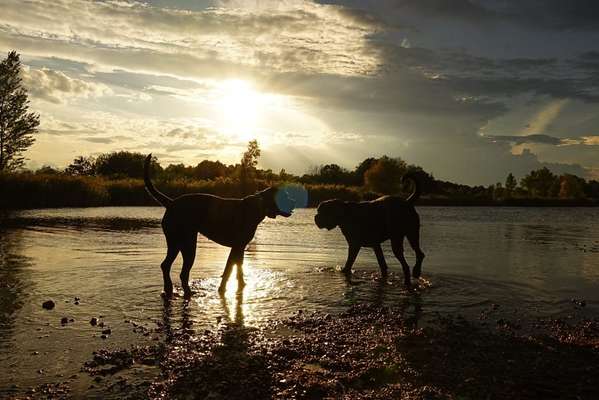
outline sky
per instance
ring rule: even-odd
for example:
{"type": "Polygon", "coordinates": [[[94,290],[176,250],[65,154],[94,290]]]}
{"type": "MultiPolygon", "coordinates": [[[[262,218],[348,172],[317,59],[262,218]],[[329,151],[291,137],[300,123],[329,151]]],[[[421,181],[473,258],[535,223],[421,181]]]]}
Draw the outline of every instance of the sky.
{"type": "Polygon", "coordinates": [[[205,159],[237,163],[249,140],[256,138],[263,149],[259,167],[301,174],[320,164],[336,163],[351,170],[366,157],[388,155],[419,165],[439,179],[474,185],[502,183],[509,172],[520,178],[533,169],[548,167],[556,173],[570,173],[599,180],[599,2],[591,0],[378,0],[326,1],[211,0],[95,1],[71,0],[0,0],[0,55],[14,49],[21,54],[24,82],[30,93],[31,109],[40,114],[41,122],[36,142],[26,154],[30,169],[46,165],[63,168],[76,157],[121,150],[155,154],[163,167],[173,162],[194,165],[205,159]]]}

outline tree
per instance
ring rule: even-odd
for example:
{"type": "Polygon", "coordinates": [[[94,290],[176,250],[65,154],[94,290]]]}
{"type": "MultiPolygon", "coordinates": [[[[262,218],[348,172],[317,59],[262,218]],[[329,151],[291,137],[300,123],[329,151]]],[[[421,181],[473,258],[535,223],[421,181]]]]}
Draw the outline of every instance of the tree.
{"type": "Polygon", "coordinates": [[[35,171],[36,174],[47,175],[57,175],[61,174],[61,171],[57,169],[47,165],[45,165],[35,171]]]}
{"type": "Polygon", "coordinates": [[[371,168],[378,160],[375,158],[371,157],[364,160],[357,166],[356,167],[354,171],[355,179],[355,183],[360,186],[364,186],[364,176],[365,172],[371,168]]]}
{"type": "MultiPolygon", "coordinates": [[[[96,170],[97,174],[114,178],[120,178],[124,177],[139,178],[143,178],[145,155],[135,152],[122,151],[116,152],[102,154],[97,158],[96,165],[96,170]]],[[[150,168],[154,176],[163,170],[162,169],[153,156],[150,168]]]]}
{"type": "Polygon", "coordinates": [[[494,185],[495,186],[491,185],[490,189],[492,189],[491,194],[491,195],[494,200],[498,200],[504,197],[505,191],[505,190],[502,186],[501,182],[499,182],[494,185]]]}
{"type": "Polygon", "coordinates": [[[365,186],[372,191],[387,194],[397,193],[399,191],[401,184],[401,179],[407,170],[407,166],[405,162],[399,158],[390,158],[386,156],[383,156],[366,171],[364,175],[365,186]]]}
{"type": "Polygon", "coordinates": [[[521,185],[526,188],[530,196],[548,197],[553,195],[557,195],[557,191],[559,190],[559,178],[551,172],[546,166],[544,168],[532,171],[521,180],[521,185]]]}
{"type": "Polygon", "coordinates": [[[39,115],[28,112],[29,102],[26,89],[22,85],[22,80],[19,75],[21,67],[19,55],[14,51],[10,51],[6,59],[0,61],[0,172],[11,171],[22,167],[24,160],[22,153],[28,149],[35,141],[33,136],[37,131],[39,124],[39,115]]]}
{"type": "Polygon", "coordinates": [[[208,180],[213,179],[219,177],[225,176],[227,172],[227,168],[224,164],[219,161],[202,160],[194,169],[194,177],[198,179],[208,180]]]}
{"type": "Polygon", "coordinates": [[[248,142],[247,150],[243,153],[239,168],[239,175],[242,188],[243,195],[253,192],[253,185],[250,185],[251,180],[252,182],[255,174],[255,167],[257,166],[259,157],[261,153],[257,140],[254,139],[248,142]]]}
{"type": "Polygon", "coordinates": [[[506,178],[505,185],[505,192],[508,198],[509,197],[510,197],[516,188],[517,186],[517,182],[513,174],[510,172],[506,178]]]}
{"type": "Polygon", "coordinates": [[[93,156],[88,157],[80,156],[75,158],[71,164],[65,169],[65,173],[71,175],[87,176],[91,176],[95,175],[95,171],[96,161],[93,156]]]}
{"type": "Polygon", "coordinates": [[[585,180],[574,175],[569,174],[565,174],[559,177],[560,184],[559,197],[562,198],[583,198],[585,195],[584,190],[585,184],[585,180]]]}
{"type": "Polygon", "coordinates": [[[253,169],[257,166],[259,157],[260,157],[261,153],[258,143],[256,139],[255,139],[248,142],[248,146],[246,152],[244,152],[242,157],[241,162],[242,167],[248,170],[253,169]]]}

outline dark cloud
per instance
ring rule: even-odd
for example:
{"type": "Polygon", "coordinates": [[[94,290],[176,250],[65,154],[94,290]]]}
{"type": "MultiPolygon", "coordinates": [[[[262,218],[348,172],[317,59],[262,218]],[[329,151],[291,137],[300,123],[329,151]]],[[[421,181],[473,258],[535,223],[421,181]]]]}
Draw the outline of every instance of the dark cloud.
{"type": "Polygon", "coordinates": [[[454,19],[476,24],[493,22],[500,23],[512,22],[528,28],[564,30],[589,30],[599,29],[599,3],[594,0],[509,0],[505,1],[481,0],[401,0],[393,2],[383,2],[393,4],[398,11],[423,17],[454,19]]]}
{"type": "Polygon", "coordinates": [[[490,135],[484,136],[494,142],[503,141],[516,144],[533,143],[543,144],[558,145],[564,144],[564,139],[555,137],[549,135],[541,134],[534,134],[530,135],[519,136],[501,135],[490,135]]]}

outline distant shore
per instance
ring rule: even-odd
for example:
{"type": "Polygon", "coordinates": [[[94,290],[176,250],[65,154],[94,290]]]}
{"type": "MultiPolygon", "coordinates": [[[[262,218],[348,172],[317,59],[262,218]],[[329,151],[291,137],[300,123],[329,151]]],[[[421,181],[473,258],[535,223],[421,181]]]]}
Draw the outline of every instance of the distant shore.
{"type": "MultiPolygon", "coordinates": [[[[98,177],[55,175],[26,175],[15,174],[0,176],[0,209],[26,209],[113,206],[152,206],[156,204],[145,190],[143,180],[130,178],[118,179],[109,179],[98,177]]],[[[501,198],[433,195],[425,193],[416,203],[420,206],[461,206],[532,207],[594,207],[599,205],[599,199],[583,198],[541,198],[519,197],[501,198]]],[[[226,197],[237,198],[244,197],[239,182],[231,179],[219,180],[191,180],[157,181],[156,186],[166,194],[173,197],[188,193],[207,193],[226,197]]],[[[372,200],[381,195],[356,186],[320,184],[302,184],[291,182],[276,182],[291,187],[300,187],[307,195],[307,207],[316,207],[321,201],[336,198],[348,201],[372,200]]],[[[251,183],[250,193],[268,186],[270,182],[258,180],[251,183]]]]}

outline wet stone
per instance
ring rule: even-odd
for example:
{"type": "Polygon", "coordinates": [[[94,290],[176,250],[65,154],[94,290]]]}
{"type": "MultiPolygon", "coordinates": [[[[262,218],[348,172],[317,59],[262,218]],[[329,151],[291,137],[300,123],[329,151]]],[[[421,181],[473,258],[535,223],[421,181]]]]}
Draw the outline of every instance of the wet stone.
{"type": "Polygon", "coordinates": [[[50,310],[54,308],[55,306],[55,302],[52,300],[48,300],[42,303],[42,307],[47,310],[50,310]]]}

